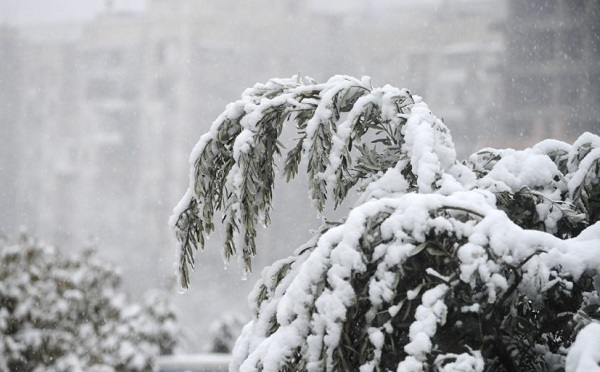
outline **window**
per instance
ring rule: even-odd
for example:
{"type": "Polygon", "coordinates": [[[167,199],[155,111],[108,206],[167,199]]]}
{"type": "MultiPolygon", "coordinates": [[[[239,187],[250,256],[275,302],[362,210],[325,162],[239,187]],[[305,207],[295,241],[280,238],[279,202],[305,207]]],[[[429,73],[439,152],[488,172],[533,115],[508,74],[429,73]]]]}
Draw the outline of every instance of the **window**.
{"type": "Polygon", "coordinates": [[[579,60],[582,58],[583,50],[583,36],[581,31],[577,29],[569,29],[562,33],[562,40],[561,50],[565,56],[573,60],[579,60]]]}
{"type": "Polygon", "coordinates": [[[570,104],[575,103],[580,100],[581,96],[582,86],[582,77],[577,75],[569,74],[570,75],[565,75],[560,78],[560,94],[559,101],[563,103],[570,104]]]}
{"type": "Polygon", "coordinates": [[[528,40],[529,48],[530,55],[532,60],[537,61],[550,61],[554,56],[555,32],[547,30],[545,31],[536,31],[531,34],[528,40]]]}
{"type": "Polygon", "coordinates": [[[119,67],[123,65],[124,61],[123,55],[123,51],[122,50],[114,49],[115,50],[111,50],[108,54],[108,60],[107,62],[108,66],[113,67],[119,67]]]}
{"type": "Polygon", "coordinates": [[[92,99],[104,99],[115,95],[116,85],[114,81],[104,78],[95,78],[97,79],[92,79],[88,82],[86,90],[86,94],[87,98],[92,99]]]}
{"type": "Polygon", "coordinates": [[[555,12],[557,5],[557,0],[516,0],[511,2],[514,9],[514,14],[522,17],[551,15],[555,12]]]}
{"type": "Polygon", "coordinates": [[[569,0],[564,2],[567,8],[569,14],[576,17],[580,17],[584,15],[585,13],[585,0],[569,0]]]}
{"type": "Polygon", "coordinates": [[[168,53],[168,47],[167,42],[163,41],[161,41],[156,44],[155,51],[155,59],[157,64],[159,65],[163,65],[167,63],[168,53]]]}
{"type": "Polygon", "coordinates": [[[520,63],[528,63],[526,64],[552,61],[554,57],[555,51],[555,31],[549,30],[524,32],[523,30],[514,33],[508,41],[508,51],[512,59],[520,63]]]}
{"type": "Polygon", "coordinates": [[[507,100],[513,104],[532,105],[538,105],[542,106],[550,103],[552,99],[552,78],[549,76],[541,76],[528,76],[515,78],[511,85],[512,89],[508,94],[507,100]]]}
{"type": "Polygon", "coordinates": [[[589,86],[589,92],[590,102],[593,106],[598,107],[600,107],[600,84],[596,83],[600,80],[600,73],[596,73],[592,75],[590,80],[591,84],[589,86]]]}
{"type": "Polygon", "coordinates": [[[168,98],[172,93],[174,89],[174,81],[167,77],[161,77],[156,79],[154,86],[154,96],[160,100],[164,100],[168,98]]]}
{"type": "Polygon", "coordinates": [[[600,57],[600,25],[594,24],[593,24],[589,32],[590,32],[589,37],[590,44],[590,48],[593,54],[600,57]]]}

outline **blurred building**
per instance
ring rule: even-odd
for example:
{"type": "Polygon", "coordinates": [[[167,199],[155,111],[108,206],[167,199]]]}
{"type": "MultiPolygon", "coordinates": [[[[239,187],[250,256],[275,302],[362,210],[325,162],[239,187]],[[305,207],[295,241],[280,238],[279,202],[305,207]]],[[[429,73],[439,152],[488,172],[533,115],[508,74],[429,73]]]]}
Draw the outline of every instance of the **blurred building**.
{"type": "Polygon", "coordinates": [[[17,191],[14,197],[17,205],[15,219],[18,224],[32,229],[38,234],[60,241],[67,240],[72,233],[70,229],[77,217],[73,212],[76,205],[71,196],[76,194],[76,182],[79,112],[77,89],[78,81],[74,73],[76,52],[73,36],[77,30],[69,25],[62,25],[49,28],[39,27],[19,31],[18,52],[20,57],[18,75],[19,83],[14,87],[20,101],[18,108],[18,122],[12,141],[7,141],[6,145],[12,148],[18,159],[19,168],[15,183],[17,191]]]}
{"type": "Polygon", "coordinates": [[[405,64],[410,82],[416,94],[423,96],[435,114],[442,118],[451,130],[459,157],[465,157],[479,148],[496,144],[501,120],[501,109],[503,105],[502,87],[504,48],[503,36],[498,26],[503,22],[506,16],[504,2],[497,2],[492,7],[489,1],[440,1],[430,18],[425,21],[425,27],[435,28],[435,35],[418,31],[424,27],[418,20],[408,34],[424,36],[413,41],[414,45],[408,53],[408,59],[405,64]]]}
{"type": "Polygon", "coordinates": [[[18,129],[22,93],[20,89],[21,83],[21,75],[20,71],[21,61],[18,45],[19,41],[17,31],[7,26],[0,25],[0,54],[2,58],[0,65],[0,86],[5,87],[0,89],[0,139],[4,142],[0,146],[0,184],[2,188],[0,192],[0,210],[4,212],[0,218],[0,233],[10,234],[17,227],[17,203],[15,199],[17,192],[17,181],[19,166],[19,149],[15,141],[18,129]]]}
{"type": "MultiPolygon", "coordinates": [[[[1,181],[14,186],[0,207],[19,211],[18,223],[28,225],[35,233],[55,243],[76,248],[95,235],[101,254],[123,267],[126,284],[136,292],[163,284],[171,274],[175,243],[167,224],[169,215],[188,185],[188,155],[201,134],[206,132],[228,102],[236,100],[245,88],[273,77],[288,77],[298,73],[322,81],[335,74],[370,75],[376,87],[387,83],[406,88],[423,97],[437,116],[442,117],[452,132],[462,157],[481,146],[502,146],[501,139],[520,131],[547,128],[537,122],[566,123],[593,116],[582,112],[598,107],[598,64],[593,64],[598,52],[598,29],[593,22],[597,1],[580,1],[585,16],[561,23],[558,17],[578,10],[557,2],[548,22],[537,15],[525,23],[515,0],[507,8],[492,0],[434,0],[337,1],[253,0],[242,2],[231,0],[148,0],[146,11],[134,14],[119,11],[110,6],[90,23],[76,25],[54,24],[12,32],[0,32],[0,49],[5,63],[0,64],[0,83],[20,88],[15,92],[0,90],[0,121],[19,123],[18,127],[0,124],[0,136],[17,140],[2,149],[2,166],[8,165],[11,173],[0,172],[1,181]],[[523,46],[519,35],[541,30],[540,26],[553,27],[553,54],[535,63],[518,62],[540,47],[523,46]],[[581,35],[584,51],[569,50],[565,58],[558,46],[581,41],[565,42],[569,32],[581,35]],[[533,87],[556,74],[561,83],[548,89],[533,87]],[[505,107],[504,86],[522,95],[506,95],[510,105],[505,107]]],[[[241,308],[253,281],[241,283],[239,270],[222,271],[219,236],[200,259],[193,280],[197,293],[178,300],[187,303],[186,317],[199,327],[221,313],[224,307],[241,308]]],[[[287,255],[308,238],[307,230],[320,224],[304,193],[281,184],[277,185],[272,227],[259,237],[261,248],[255,270],[279,257],[287,255]]],[[[598,121],[580,121],[590,128],[598,121]]]]}
{"type": "Polygon", "coordinates": [[[150,166],[141,155],[146,127],[143,121],[144,42],[143,21],[140,15],[124,12],[113,12],[110,8],[84,27],[77,45],[78,60],[76,75],[79,82],[80,124],[79,148],[83,159],[79,172],[79,194],[72,196],[77,199],[79,205],[85,205],[93,211],[77,208],[80,218],[77,223],[87,234],[98,238],[98,245],[101,251],[107,251],[107,256],[121,265],[126,272],[125,279],[128,285],[134,283],[138,277],[153,285],[159,284],[160,272],[150,277],[149,272],[156,269],[153,259],[161,258],[159,248],[147,241],[156,235],[154,226],[148,226],[145,221],[154,214],[145,215],[139,208],[137,200],[147,193],[140,179],[150,166]]]}
{"type": "Polygon", "coordinates": [[[585,131],[599,132],[600,128],[600,14],[600,3],[596,0],[508,0],[508,18],[503,28],[506,41],[506,71],[504,79],[506,105],[503,109],[505,136],[514,142],[515,136],[528,144],[550,137],[570,141],[585,131]]]}
{"type": "Polygon", "coordinates": [[[18,45],[19,40],[17,31],[7,26],[0,25],[0,54],[3,60],[0,64],[0,86],[6,87],[0,90],[0,138],[3,143],[0,147],[0,184],[2,188],[0,192],[0,210],[4,211],[0,217],[0,233],[9,233],[16,228],[17,212],[17,204],[14,196],[17,194],[17,180],[19,165],[19,158],[18,149],[13,141],[17,136],[22,92],[19,88],[21,84],[21,75],[20,71],[21,61],[18,45]]]}
{"type": "Polygon", "coordinates": [[[467,1],[429,0],[415,2],[400,0],[371,2],[355,0],[326,2],[310,1],[305,11],[324,21],[323,43],[333,40],[344,40],[342,44],[331,41],[329,57],[336,73],[373,76],[373,83],[379,85],[387,83],[409,89],[412,93],[423,97],[435,114],[443,119],[452,131],[459,156],[466,156],[481,146],[491,146],[495,140],[495,132],[501,124],[499,113],[503,103],[502,85],[504,49],[503,35],[498,26],[504,21],[506,14],[504,1],[475,0],[467,1]]]}

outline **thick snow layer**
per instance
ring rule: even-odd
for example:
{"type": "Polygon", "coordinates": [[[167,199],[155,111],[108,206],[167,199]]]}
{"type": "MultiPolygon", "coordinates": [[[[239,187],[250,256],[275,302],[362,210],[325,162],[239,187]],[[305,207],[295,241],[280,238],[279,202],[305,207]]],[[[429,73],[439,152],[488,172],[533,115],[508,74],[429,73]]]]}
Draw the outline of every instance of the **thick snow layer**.
{"type": "MultiPolygon", "coordinates": [[[[441,122],[432,114],[427,105],[423,102],[417,102],[411,109],[411,113],[405,127],[405,149],[410,158],[413,172],[417,177],[418,192],[429,193],[438,187],[437,183],[442,174],[454,164],[456,159],[456,155],[453,144],[446,129],[441,122]]],[[[450,182],[449,178],[446,182],[450,182]]]]}
{"type": "MultiPolygon", "coordinates": [[[[542,188],[547,185],[553,184],[553,180],[560,175],[558,168],[550,158],[533,150],[514,151],[508,152],[508,150],[503,154],[503,158],[499,160],[491,171],[480,181],[481,187],[492,188],[493,186],[493,191],[503,191],[518,192],[521,188],[526,187],[535,190],[542,188]]],[[[558,200],[560,193],[553,197],[558,200]]]]}
{"type": "MultiPolygon", "coordinates": [[[[350,277],[364,271],[363,257],[358,253],[356,241],[364,231],[367,217],[376,215],[382,211],[395,211],[385,222],[394,226],[392,234],[398,234],[403,240],[403,232],[411,230],[413,238],[424,239],[424,231],[437,223],[429,217],[429,211],[445,207],[470,209],[485,216],[477,225],[450,225],[448,229],[459,229],[473,237],[473,243],[465,244],[459,251],[462,281],[474,284],[479,280],[487,283],[488,299],[492,303],[498,294],[506,290],[508,285],[506,279],[498,273],[498,266],[477,243],[489,242],[494,252],[508,262],[519,262],[537,250],[542,241],[547,251],[525,265],[527,280],[523,286],[524,292],[534,292],[551,282],[549,268],[559,266],[576,277],[586,270],[598,271],[600,263],[599,227],[595,225],[583,233],[582,237],[564,241],[541,232],[523,230],[510,222],[506,215],[480,200],[485,200],[480,192],[469,192],[470,200],[463,194],[460,198],[431,194],[408,194],[403,197],[374,200],[354,209],[344,225],[331,229],[320,238],[315,249],[294,268],[298,271],[285,291],[279,291],[281,296],[263,304],[249,334],[261,333],[260,329],[267,329],[272,316],[276,315],[280,327],[271,335],[253,340],[258,343],[244,351],[237,348],[237,360],[246,360],[240,365],[240,370],[252,370],[259,359],[267,371],[280,369],[282,352],[287,355],[307,341],[306,357],[317,365],[323,349],[331,361],[330,354],[337,344],[346,312],[356,295],[349,284],[350,277]],[[315,290],[324,278],[331,287],[315,297],[315,290]],[[277,350],[280,359],[273,359],[273,350],[277,350]],[[316,305],[314,314],[310,309],[312,302],[316,305]],[[277,304],[277,310],[270,304],[277,304]]],[[[410,366],[422,360],[432,348],[430,339],[436,331],[437,325],[445,322],[445,306],[443,299],[447,286],[441,285],[423,293],[422,304],[418,307],[409,335],[411,342],[404,348],[410,356],[403,363],[410,366]]],[[[387,288],[392,287],[395,276],[385,275],[383,270],[381,276],[376,275],[370,287],[373,306],[379,306],[387,288]]],[[[409,256],[413,245],[386,245],[390,257],[389,265],[396,264],[409,256]]],[[[375,337],[373,343],[376,347],[380,344],[375,337]]],[[[475,306],[465,311],[478,311],[475,306]]],[[[384,231],[392,228],[381,226],[384,231]]],[[[326,360],[326,368],[332,368],[326,360]]]]}
{"type": "Polygon", "coordinates": [[[591,150],[589,154],[580,162],[577,170],[572,176],[568,182],[568,187],[571,198],[575,196],[574,195],[579,186],[583,183],[585,177],[589,171],[593,163],[599,159],[600,159],[600,148],[596,148],[591,150]]]}
{"type": "Polygon", "coordinates": [[[453,354],[440,355],[436,359],[435,364],[438,365],[449,360],[454,360],[445,364],[439,368],[439,372],[483,372],[485,367],[483,359],[479,351],[473,351],[472,354],[463,353],[459,355],[453,354]]]}
{"type": "Polygon", "coordinates": [[[431,352],[432,343],[431,338],[435,333],[438,323],[443,325],[445,322],[447,308],[443,301],[443,298],[448,289],[447,285],[441,284],[434,288],[425,292],[422,297],[422,304],[418,306],[415,315],[415,321],[410,325],[409,335],[410,341],[404,348],[408,355],[413,357],[424,362],[427,354],[431,352]]]}
{"type": "Polygon", "coordinates": [[[577,336],[575,341],[569,351],[566,360],[566,372],[600,372],[600,323],[591,323],[582,329],[577,336]]]}

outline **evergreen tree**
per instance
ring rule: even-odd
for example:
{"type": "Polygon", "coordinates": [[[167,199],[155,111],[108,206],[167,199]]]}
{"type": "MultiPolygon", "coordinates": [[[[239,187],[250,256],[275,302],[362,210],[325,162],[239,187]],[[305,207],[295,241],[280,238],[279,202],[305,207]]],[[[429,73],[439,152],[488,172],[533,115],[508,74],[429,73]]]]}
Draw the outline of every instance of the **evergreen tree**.
{"type": "Polygon", "coordinates": [[[448,128],[432,114],[421,98],[391,86],[373,88],[369,80],[337,75],[324,84],[298,78],[273,80],[246,90],[239,101],[230,104],[201,138],[191,154],[190,186],[170,220],[180,244],[180,284],[187,289],[195,248],[203,247],[205,236],[214,230],[215,211],[221,211],[225,238],[225,257],[239,256],[248,271],[255,252],[256,225],[268,225],[277,158],[284,157],[283,176],[289,180],[295,177],[303,162],[309,179],[309,195],[320,213],[329,200],[337,207],[354,188],[358,194],[357,202],[344,220],[326,223],[309,243],[265,269],[250,298],[253,319],[246,325],[234,349],[233,370],[261,371],[561,371],[583,371],[587,362],[597,366],[600,359],[591,351],[600,348],[599,335],[592,332],[599,319],[600,222],[600,137],[586,132],[572,144],[547,139],[526,150],[484,149],[459,162],[448,128]],[[279,140],[285,128],[298,134],[288,150],[279,140]]]}
{"type": "Polygon", "coordinates": [[[141,304],[131,303],[120,289],[120,278],[115,268],[96,257],[91,249],[72,257],[65,257],[58,250],[24,234],[18,243],[14,244],[0,239],[0,371],[151,371],[154,357],[173,352],[177,328],[173,311],[165,293],[150,293],[141,304]]]}

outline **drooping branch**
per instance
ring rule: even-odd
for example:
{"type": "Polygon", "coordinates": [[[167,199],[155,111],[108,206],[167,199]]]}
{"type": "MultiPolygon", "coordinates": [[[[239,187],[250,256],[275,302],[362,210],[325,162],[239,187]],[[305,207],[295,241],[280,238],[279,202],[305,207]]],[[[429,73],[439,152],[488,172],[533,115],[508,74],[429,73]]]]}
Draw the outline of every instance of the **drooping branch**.
{"type": "Polygon", "coordinates": [[[476,371],[495,368],[531,370],[564,364],[564,352],[579,329],[592,319],[598,320],[599,300],[594,276],[600,273],[600,222],[600,137],[586,133],[572,145],[551,139],[524,150],[485,149],[459,164],[449,132],[418,97],[392,87],[372,88],[368,80],[338,76],[323,84],[296,80],[274,80],[245,91],[242,99],[228,106],[193,151],[190,187],[171,220],[180,243],[181,285],[187,288],[195,247],[202,247],[204,236],[214,230],[215,211],[220,210],[226,232],[225,257],[238,254],[248,267],[255,251],[256,223],[269,224],[276,156],[285,156],[283,175],[291,181],[304,165],[309,178],[309,194],[320,211],[329,199],[336,206],[354,188],[361,194],[346,220],[323,227],[310,242],[298,249],[293,256],[267,267],[250,300],[254,315],[237,344],[233,369],[243,366],[242,370],[315,370],[382,369],[423,370],[434,366],[441,370],[454,370],[457,365],[476,371]],[[297,134],[288,151],[279,141],[285,125],[297,134]]]}
{"type": "Polygon", "coordinates": [[[192,169],[188,191],[175,210],[171,220],[171,224],[180,243],[180,261],[181,285],[187,287],[189,283],[188,267],[193,267],[193,250],[204,247],[204,236],[214,230],[215,211],[221,211],[225,234],[224,255],[227,259],[239,252],[246,268],[250,270],[251,261],[256,252],[255,240],[257,232],[257,224],[269,225],[276,162],[278,156],[285,156],[283,175],[288,181],[295,177],[302,161],[306,161],[306,170],[309,180],[310,197],[319,211],[323,210],[329,197],[336,206],[345,199],[350,189],[362,180],[381,176],[381,161],[391,168],[403,157],[409,156],[403,148],[404,140],[403,127],[415,102],[409,92],[389,86],[373,89],[368,78],[360,80],[345,76],[335,76],[325,84],[307,83],[299,79],[275,79],[245,91],[241,99],[229,105],[213,124],[210,131],[200,139],[191,156],[192,169]],[[292,126],[296,133],[295,142],[287,152],[279,139],[285,126],[292,126]]]}

